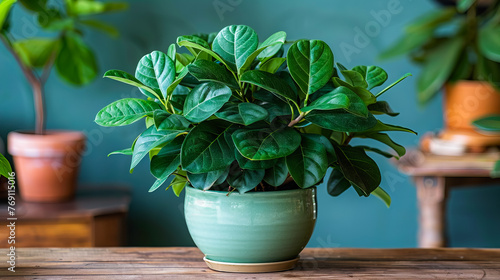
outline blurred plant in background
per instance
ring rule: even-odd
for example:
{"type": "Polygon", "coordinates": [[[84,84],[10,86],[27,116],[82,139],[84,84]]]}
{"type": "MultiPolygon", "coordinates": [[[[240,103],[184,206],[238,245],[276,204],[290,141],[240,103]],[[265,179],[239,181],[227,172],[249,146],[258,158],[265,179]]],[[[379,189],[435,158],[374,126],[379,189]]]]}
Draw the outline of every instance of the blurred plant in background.
{"type": "Polygon", "coordinates": [[[0,0],[0,38],[2,42],[16,60],[33,90],[36,114],[36,134],[43,134],[45,126],[44,87],[54,65],[59,78],[75,86],[81,86],[89,83],[97,76],[98,68],[94,53],[84,40],[84,28],[93,28],[104,32],[113,37],[117,36],[118,32],[114,27],[92,17],[100,14],[119,11],[126,9],[128,5],[122,2],[107,2],[88,0],[71,0],[59,1],[37,0],[22,0],[18,1],[23,8],[37,19],[39,27],[43,30],[43,34],[54,34],[50,37],[32,37],[22,33],[22,38],[18,38],[10,30],[12,23],[16,22],[9,12],[17,0],[0,0]]]}

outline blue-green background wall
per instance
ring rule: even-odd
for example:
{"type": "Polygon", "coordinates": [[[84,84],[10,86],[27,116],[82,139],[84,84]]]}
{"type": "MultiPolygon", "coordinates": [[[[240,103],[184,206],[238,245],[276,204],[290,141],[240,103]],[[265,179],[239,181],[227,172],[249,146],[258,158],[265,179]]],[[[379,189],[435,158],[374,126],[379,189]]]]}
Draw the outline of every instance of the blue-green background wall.
{"type": "MultiPolygon", "coordinates": [[[[387,70],[391,82],[408,72],[418,75],[420,70],[403,58],[391,61],[376,61],[377,54],[395,40],[401,33],[404,25],[419,15],[432,11],[437,6],[431,1],[392,0],[366,1],[361,0],[281,1],[258,0],[160,1],[130,1],[130,9],[124,13],[108,15],[103,19],[118,26],[122,37],[113,40],[97,32],[87,32],[86,37],[97,54],[101,73],[108,69],[120,69],[133,73],[138,60],[145,54],[153,50],[166,50],[169,44],[175,42],[176,36],[202,32],[209,33],[231,24],[246,24],[255,29],[262,40],[276,31],[286,31],[290,40],[305,38],[324,40],[332,47],[336,61],[348,66],[378,64],[387,70]],[[390,4],[396,5],[389,20],[378,24],[374,15],[382,10],[387,11],[390,4]],[[372,32],[365,44],[355,44],[357,29],[363,30],[368,26],[372,32]],[[340,47],[349,45],[357,48],[355,54],[347,55],[340,47]],[[226,7],[225,11],[217,10],[215,6],[226,7]]],[[[146,192],[153,182],[147,160],[143,161],[131,175],[128,171],[129,158],[122,156],[105,157],[113,150],[129,147],[142,128],[142,124],[116,128],[101,128],[92,121],[101,107],[119,98],[141,96],[138,91],[116,82],[99,78],[87,87],[77,88],[63,84],[54,73],[46,85],[48,117],[48,128],[81,130],[87,133],[89,147],[83,161],[80,179],[81,183],[123,183],[132,186],[132,199],[129,218],[129,246],[182,246],[193,245],[186,228],[182,213],[183,199],[175,197],[171,191],[146,192]]],[[[390,210],[375,198],[360,198],[351,190],[337,198],[328,196],[324,185],[319,186],[319,216],[315,232],[308,246],[315,247],[416,247],[417,209],[415,190],[410,179],[399,173],[386,159],[373,155],[381,168],[383,186],[394,199],[390,210]]],[[[448,221],[451,246],[500,247],[500,241],[500,202],[500,188],[487,187],[455,190],[451,192],[448,221]]],[[[33,104],[30,89],[17,65],[4,48],[0,46],[0,136],[4,141],[9,130],[32,129],[34,122],[33,104]]],[[[410,78],[383,96],[402,114],[391,123],[410,127],[422,134],[440,129],[442,122],[440,97],[424,108],[418,108],[415,96],[414,78],[410,78]]],[[[42,34],[28,27],[35,19],[16,8],[13,15],[15,19],[25,18],[15,22],[14,30],[19,34],[28,31],[40,36],[42,34]]],[[[417,146],[418,137],[408,134],[394,132],[393,136],[406,146],[417,146]]]]}

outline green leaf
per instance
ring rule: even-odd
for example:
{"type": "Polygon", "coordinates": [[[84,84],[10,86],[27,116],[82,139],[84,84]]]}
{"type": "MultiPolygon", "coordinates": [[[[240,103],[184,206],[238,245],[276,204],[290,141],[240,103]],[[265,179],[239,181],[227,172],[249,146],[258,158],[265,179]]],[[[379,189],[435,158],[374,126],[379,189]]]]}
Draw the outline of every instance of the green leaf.
{"type": "Polygon", "coordinates": [[[67,5],[68,9],[70,13],[83,16],[87,15],[91,15],[100,14],[108,12],[114,12],[124,10],[128,8],[128,4],[121,2],[105,2],[107,3],[97,1],[89,0],[79,0],[77,1],[65,1],[67,5]]]}
{"type": "Polygon", "coordinates": [[[58,53],[60,46],[60,41],[48,38],[29,38],[31,39],[19,40],[14,42],[12,46],[23,62],[26,65],[30,67],[42,67],[47,64],[52,55],[56,55],[58,53]]]}
{"type": "Polygon", "coordinates": [[[355,93],[346,87],[340,86],[331,92],[324,95],[312,102],[310,106],[303,108],[302,111],[317,110],[326,110],[343,109],[350,113],[364,118],[368,117],[369,112],[366,106],[361,98],[355,93]]]}
{"type": "Polygon", "coordinates": [[[268,111],[269,115],[267,121],[271,122],[278,116],[284,116],[292,114],[292,109],[293,107],[294,112],[294,116],[299,114],[296,108],[291,106],[286,102],[276,96],[276,95],[264,90],[258,90],[260,91],[254,92],[253,97],[258,100],[263,101],[256,103],[260,106],[264,108],[268,111]]]}
{"type": "Polygon", "coordinates": [[[342,70],[339,72],[341,72],[345,79],[345,81],[354,87],[358,87],[367,88],[368,86],[367,82],[365,80],[364,76],[356,71],[352,70],[342,70]]]}
{"type": "Polygon", "coordinates": [[[368,133],[384,131],[397,131],[413,133],[413,134],[417,135],[417,132],[414,131],[408,128],[403,127],[401,126],[386,124],[381,122],[378,119],[376,125],[371,128],[366,130],[367,131],[363,131],[364,133],[368,133]]]}
{"type": "Polygon", "coordinates": [[[392,154],[381,150],[377,148],[366,146],[355,146],[358,148],[363,148],[365,151],[372,152],[376,153],[383,156],[387,158],[393,158],[399,159],[399,156],[396,156],[392,154]]]}
{"type": "Polygon", "coordinates": [[[182,191],[188,184],[188,180],[186,176],[186,172],[181,170],[179,172],[179,169],[177,173],[183,173],[179,175],[176,175],[172,181],[167,189],[171,187],[175,195],[178,197],[182,191]]]}
{"type": "Polygon", "coordinates": [[[476,75],[479,80],[488,82],[494,87],[498,89],[500,88],[500,68],[498,63],[488,59],[481,55],[477,56],[476,71],[476,75]]]}
{"type": "Polygon", "coordinates": [[[236,172],[231,172],[228,176],[227,180],[231,187],[237,189],[240,194],[247,192],[255,188],[263,179],[265,174],[265,170],[253,170],[243,169],[236,172]]]}
{"type": "MultiPolygon", "coordinates": [[[[337,160],[336,156],[335,151],[332,144],[328,138],[323,135],[315,134],[307,134],[307,137],[312,140],[323,145],[324,146],[327,153],[328,163],[330,164],[336,162],[337,160]]],[[[317,127],[320,129],[322,128],[317,127]]],[[[315,125],[310,125],[313,126],[315,125]]]]}
{"type": "Polygon", "coordinates": [[[272,186],[277,187],[281,186],[285,181],[288,175],[288,170],[286,164],[285,158],[279,158],[276,163],[272,168],[266,169],[264,178],[263,179],[265,182],[272,186]]]}
{"type": "Polygon", "coordinates": [[[327,191],[330,195],[335,197],[338,196],[344,192],[351,187],[351,183],[345,178],[343,174],[339,169],[335,168],[333,168],[330,174],[329,179],[327,185],[327,191]]]}
{"type": "Polygon", "coordinates": [[[291,75],[302,91],[306,94],[311,94],[313,93],[325,85],[333,75],[333,53],[327,44],[322,41],[316,40],[298,40],[289,49],[287,55],[287,64],[291,75]]]}
{"type": "Polygon", "coordinates": [[[362,87],[355,87],[335,76],[332,80],[335,87],[339,87],[341,86],[346,87],[358,95],[363,101],[367,106],[376,102],[376,98],[371,92],[366,89],[362,87]]]}
{"type": "Polygon", "coordinates": [[[0,2],[0,30],[4,29],[3,28],[4,22],[5,22],[10,10],[12,6],[16,1],[17,0],[4,0],[0,2]]]}
{"type": "Polygon", "coordinates": [[[187,68],[184,68],[178,75],[177,77],[167,89],[167,95],[170,96],[171,96],[179,84],[181,83],[188,73],[189,73],[187,68]]]}
{"type": "Polygon", "coordinates": [[[408,77],[413,75],[411,73],[407,73],[404,75],[396,81],[391,84],[378,93],[375,97],[378,97],[384,93],[408,77]]]}
{"type": "Polygon", "coordinates": [[[415,32],[411,32],[406,31],[401,38],[380,54],[378,58],[381,59],[387,59],[392,58],[398,56],[405,55],[418,48],[421,47],[431,39],[434,33],[433,30],[423,30],[415,32]]]}
{"type": "Polygon", "coordinates": [[[429,50],[423,66],[422,71],[417,80],[418,100],[421,104],[426,104],[430,99],[436,95],[450,76],[457,63],[459,56],[462,51],[464,43],[464,38],[460,37],[456,37],[442,41],[434,49],[429,50]]]}
{"type": "MultiPolygon", "coordinates": [[[[161,93],[164,98],[167,97],[167,90],[170,85],[174,82],[176,73],[175,68],[175,64],[166,54],[159,51],[154,51],[142,57],[137,66],[135,75],[138,80],[148,87],[152,89],[157,93],[161,93]]],[[[142,88],[139,89],[142,91],[142,88]]],[[[146,94],[145,92],[142,93],[146,94]]]]}
{"type": "Polygon", "coordinates": [[[203,60],[197,60],[188,66],[189,73],[194,76],[198,80],[203,82],[208,81],[213,81],[222,83],[234,89],[240,89],[239,85],[232,74],[223,66],[211,61],[203,60]]]}
{"type": "Polygon", "coordinates": [[[336,146],[335,149],[339,162],[340,167],[346,179],[353,185],[357,187],[367,196],[376,189],[380,185],[381,179],[380,171],[376,163],[368,156],[366,154],[363,148],[344,146],[336,146]]]}
{"type": "Polygon", "coordinates": [[[290,100],[295,102],[297,98],[291,87],[284,80],[280,78],[275,74],[257,70],[254,70],[245,72],[241,77],[240,81],[252,84],[262,88],[274,94],[281,99],[286,100],[290,100]]]}
{"type": "Polygon", "coordinates": [[[207,42],[195,36],[181,36],[177,38],[177,43],[180,47],[184,46],[193,53],[195,49],[196,50],[202,51],[208,54],[225,65],[228,70],[232,70],[230,66],[216,53],[210,49],[207,42]]]}
{"type": "Polygon", "coordinates": [[[380,187],[378,187],[370,194],[372,194],[377,197],[384,202],[387,207],[389,208],[391,204],[391,198],[389,194],[384,190],[380,187]]]}
{"type": "Polygon", "coordinates": [[[500,132],[500,115],[491,115],[473,121],[473,125],[482,130],[487,131],[496,132],[500,132]]]}
{"type": "Polygon", "coordinates": [[[89,83],[94,79],[98,72],[96,60],[94,54],[86,44],[85,44],[80,36],[74,33],[67,33],[62,39],[61,49],[55,61],[56,69],[60,77],[71,84],[78,85],[84,85],[89,83]]]}
{"type": "Polygon", "coordinates": [[[377,102],[368,106],[368,110],[373,114],[375,115],[386,114],[390,116],[394,117],[400,114],[393,111],[389,105],[389,103],[385,101],[377,101],[377,102]]]}
{"type": "Polygon", "coordinates": [[[195,123],[204,121],[220,109],[230,98],[232,94],[231,89],[224,85],[216,82],[207,82],[197,86],[191,90],[187,96],[184,104],[183,113],[186,119],[195,123]]]}
{"type": "Polygon", "coordinates": [[[174,63],[175,65],[176,61],[176,53],[177,55],[176,49],[176,45],[174,44],[170,44],[167,50],[167,55],[174,63]]]}
{"type": "Polygon", "coordinates": [[[133,154],[133,150],[131,148],[127,148],[125,149],[114,151],[108,154],[108,158],[111,155],[119,154],[124,155],[131,155],[133,154]]]}
{"type": "Polygon", "coordinates": [[[132,170],[153,148],[159,147],[175,139],[182,131],[168,131],[166,130],[158,131],[154,125],[146,130],[140,135],[135,144],[133,148],[133,152],[131,165],[130,169],[132,170]]]}
{"type": "Polygon", "coordinates": [[[493,61],[500,62],[500,36],[497,35],[500,34],[500,25],[490,25],[486,27],[479,30],[478,40],[480,49],[484,56],[493,61]]]}
{"type": "Polygon", "coordinates": [[[291,176],[300,188],[307,188],[312,186],[322,180],[326,173],[328,166],[328,161],[325,146],[320,142],[314,141],[314,138],[309,138],[307,134],[302,134],[302,140],[298,148],[291,154],[286,157],[286,164],[291,176]]]}
{"type": "Polygon", "coordinates": [[[162,185],[173,172],[179,167],[180,163],[180,151],[183,139],[184,138],[179,137],[164,146],[157,155],[153,156],[151,160],[150,165],[151,174],[158,179],[154,184],[149,190],[149,192],[152,192],[162,185]]]}
{"type": "Polygon", "coordinates": [[[239,151],[235,150],[235,157],[238,162],[239,166],[243,169],[257,170],[262,169],[266,169],[271,168],[275,165],[277,161],[276,159],[268,160],[250,160],[242,156],[239,152],[239,151]]]}
{"type": "Polygon", "coordinates": [[[259,66],[259,70],[267,72],[273,74],[281,67],[286,60],[286,58],[280,57],[276,58],[272,58],[268,60],[259,66]]]}
{"type": "Polygon", "coordinates": [[[158,130],[187,130],[191,123],[184,117],[181,115],[173,114],[169,116],[163,120],[159,123],[156,122],[156,112],[158,111],[155,111],[155,124],[158,130]]]}
{"type": "Polygon", "coordinates": [[[402,145],[398,144],[391,139],[387,134],[383,133],[372,133],[368,134],[361,134],[357,136],[359,137],[366,138],[370,138],[378,141],[390,147],[397,153],[399,157],[401,157],[406,154],[406,150],[402,145]]]}
{"type": "MultiPolygon", "coordinates": [[[[37,1],[29,0],[20,0],[19,3],[25,8],[30,11],[35,12],[41,12],[45,10],[48,0],[41,0],[37,1]]],[[[5,2],[10,2],[8,1],[2,1],[5,2]]]]}
{"type": "Polygon", "coordinates": [[[377,66],[357,66],[352,69],[353,70],[361,74],[364,78],[367,84],[367,89],[370,90],[373,88],[381,85],[387,80],[388,76],[385,70],[377,66]]]}
{"type": "Polygon", "coordinates": [[[343,110],[321,111],[314,110],[308,113],[305,117],[305,119],[321,127],[332,130],[336,131],[347,132],[362,132],[371,129],[378,123],[374,116],[370,113],[368,113],[368,117],[361,117],[350,113],[343,110]]]}
{"type": "Polygon", "coordinates": [[[90,19],[84,19],[86,20],[81,20],[78,22],[87,26],[103,32],[114,38],[118,37],[119,33],[118,29],[111,25],[99,20],[90,19]]]}
{"type": "Polygon", "coordinates": [[[257,58],[262,62],[260,63],[264,63],[269,60],[276,54],[277,54],[285,42],[286,38],[286,33],[282,31],[278,32],[276,32],[263,42],[259,48],[262,48],[263,46],[267,46],[262,52],[258,54],[257,58]]]}
{"type": "Polygon", "coordinates": [[[193,187],[202,190],[206,190],[210,189],[221,176],[225,173],[227,169],[221,169],[223,170],[218,170],[206,173],[202,173],[198,174],[188,173],[188,178],[190,182],[193,187]]]}
{"type": "Polygon", "coordinates": [[[147,116],[152,117],[155,110],[161,109],[157,103],[150,101],[134,98],[125,98],[114,102],[105,107],[98,112],[95,118],[96,123],[102,126],[117,126],[128,125],[135,122],[140,119],[147,116]]]}
{"type": "Polygon", "coordinates": [[[247,70],[252,64],[257,57],[262,53],[264,53],[263,57],[261,57],[261,63],[265,57],[272,56],[278,52],[281,47],[285,42],[286,37],[286,33],[282,31],[275,33],[268,38],[261,44],[259,45],[258,49],[254,51],[251,55],[247,57],[243,65],[239,71],[241,73],[247,70]]]}
{"type": "Polygon", "coordinates": [[[231,68],[239,73],[245,62],[258,47],[258,37],[255,31],[250,27],[243,25],[232,25],[226,27],[219,32],[215,38],[212,47],[213,51],[220,55],[220,57],[226,61],[231,68]]]}
{"type": "Polygon", "coordinates": [[[239,152],[245,157],[251,160],[266,160],[284,157],[294,152],[300,144],[301,140],[300,134],[295,129],[287,127],[282,128],[246,129],[237,130],[232,134],[232,138],[239,152]]]}
{"type": "Polygon", "coordinates": [[[9,175],[12,171],[12,169],[10,164],[8,160],[1,154],[0,155],[0,176],[3,176],[7,178],[11,177],[9,175]]]}
{"type": "Polygon", "coordinates": [[[493,178],[500,178],[500,161],[496,161],[494,166],[490,173],[490,176],[493,178]]]}
{"type": "Polygon", "coordinates": [[[268,117],[268,113],[265,109],[258,105],[252,103],[248,103],[227,103],[215,114],[218,118],[226,120],[231,122],[245,125],[249,125],[258,121],[264,120],[268,117]]]}
{"type": "Polygon", "coordinates": [[[456,2],[457,10],[462,13],[468,10],[476,0],[457,0],[456,2]]]}
{"type": "Polygon", "coordinates": [[[229,131],[233,125],[221,120],[210,120],[202,123],[192,129],[186,137],[181,150],[181,162],[183,169],[192,173],[204,173],[217,170],[224,169],[235,160],[233,143],[230,138],[229,131]]]}
{"type": "Polygon", "coordinates": [[[140,81],[138,80],[133,76],[132,75],[120,70],[110,70],[105,73],[103,77],[108,78],[127,84],[140,88],[142,93],[143,93],[148,97],[159,99],[159,97],[157,93],[150,88],[145,85],[140,81]]]}

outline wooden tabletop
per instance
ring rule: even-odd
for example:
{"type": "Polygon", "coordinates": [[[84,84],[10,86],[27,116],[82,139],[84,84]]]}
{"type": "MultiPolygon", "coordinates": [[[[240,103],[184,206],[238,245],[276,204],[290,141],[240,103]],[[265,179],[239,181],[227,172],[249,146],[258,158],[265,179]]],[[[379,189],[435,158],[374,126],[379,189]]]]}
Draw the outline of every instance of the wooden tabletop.
{"type": "Polygon", "coordinates": [[[7,250],[1,248],[0,277],[7,279],[52,279],[164,279],[283,279],[292,278],[315,279],[458,279],[500,279],[500,249],[462,249],[454,248],[432,249],[360,249],[338,248],[308,248],[303,251],[298,266],[293,270],[281,272],[258,274],[240,274],[217,272],[209,269],[202,260],[203,254],[196,248],[175,248],[129,248],[55,248],[47,249],[21,248],[16,251],[17,260],[15,272],[9,272],[5,261],[7,250]]]}

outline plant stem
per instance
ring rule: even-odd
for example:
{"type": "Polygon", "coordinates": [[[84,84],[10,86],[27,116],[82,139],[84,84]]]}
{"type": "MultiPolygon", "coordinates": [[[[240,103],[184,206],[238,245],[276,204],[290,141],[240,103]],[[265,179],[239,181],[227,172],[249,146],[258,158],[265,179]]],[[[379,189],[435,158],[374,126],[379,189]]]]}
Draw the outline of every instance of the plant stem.
{"type": "Polygon", "coordinates": [[[35,132],[40,135],[45,133],[45,112],[44,99],[43,84],[40,78],[37,77],[35,73],[24,64],[21,59],[18,55],[13,48],[11,43],[9,39],[5,33],[0,33],[0,38],[2,42],[15,59],[22,71],[32,88],[33,92],[36,117],[36,127],[35,132]]]}
{"type": "Polygon", "coordinates": [[[299,122],[300,122],[305,115],[305,114],[303,111],[297,118],[291,121],[288,125],[288,127],[292,127],[299,122]]]}
{"type": "Polygon", "coordinates": [[[354,137],[354,133],[350,133],[352,134],[349,134],[345,140],[344,139],[343,145],[348,145],[349,143],[352,139],[354,137]]]}

